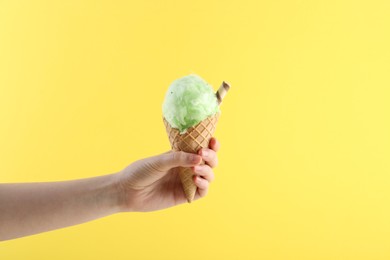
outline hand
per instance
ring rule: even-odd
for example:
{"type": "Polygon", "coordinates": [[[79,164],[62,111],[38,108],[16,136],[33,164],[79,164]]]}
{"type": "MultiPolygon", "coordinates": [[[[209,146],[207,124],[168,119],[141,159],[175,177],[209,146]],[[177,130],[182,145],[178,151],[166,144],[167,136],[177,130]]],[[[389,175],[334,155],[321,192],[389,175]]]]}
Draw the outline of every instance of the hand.
{"type": "Polygon", "coordinates": [[[214,178],[214,174],[212,168],[216,167],[218,162],[217,155],[220,145],[216,139],[212,138],[209,144],[209,148],[203,148],[196,154],[181,152],[169,152],[156,156],[137,161],[127,167],[118,174],[119,186],[121,197],[121,202],[123,211],[152,211],[170,207],[186,202],[186,199],[178,173],[178,167],[192,167],[194,174],[194,182],[197,187],[197,191],[195,195],[195,200],[205,196],[208,192],[209,184],[214,178]],[[202,158],[205,162],[205,165],[200,165],[202,158]]]}

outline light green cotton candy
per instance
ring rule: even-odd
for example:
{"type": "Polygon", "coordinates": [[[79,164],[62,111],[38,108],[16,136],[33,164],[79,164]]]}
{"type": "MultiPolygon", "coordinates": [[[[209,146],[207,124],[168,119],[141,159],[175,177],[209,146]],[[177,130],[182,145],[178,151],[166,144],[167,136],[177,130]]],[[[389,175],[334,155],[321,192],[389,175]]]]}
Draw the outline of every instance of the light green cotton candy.
{"type": "Polygon", "coordinates": [[[219,112],[219,108],[216,96],[211,86],[199,76],[192,74],[175,80],[170,86],[166,94],[163,106],[163,115],[164,117],[172,127],[178,129],[181,133],[185,133],[187,129],[197,124],[208,117],[213,115],[219,112]]]}

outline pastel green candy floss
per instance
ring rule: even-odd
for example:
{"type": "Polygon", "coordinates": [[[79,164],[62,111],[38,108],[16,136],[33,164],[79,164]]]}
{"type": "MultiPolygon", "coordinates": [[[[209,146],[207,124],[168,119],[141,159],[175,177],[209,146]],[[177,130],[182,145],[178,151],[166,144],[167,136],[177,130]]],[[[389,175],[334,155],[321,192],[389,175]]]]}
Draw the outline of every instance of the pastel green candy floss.
{"type": "Polygon", "coordinates": [[[163,115],[172,128],[178,129],[181,134],[186,132],[187,129],[199,123],[208,117],[213,115],[219,112],[219,108],[216,96],[212,87],[207,82],[197,75],[193,74],[178,79],[173,82],[172,83],[167,91],[163,105],[163,115]]]}

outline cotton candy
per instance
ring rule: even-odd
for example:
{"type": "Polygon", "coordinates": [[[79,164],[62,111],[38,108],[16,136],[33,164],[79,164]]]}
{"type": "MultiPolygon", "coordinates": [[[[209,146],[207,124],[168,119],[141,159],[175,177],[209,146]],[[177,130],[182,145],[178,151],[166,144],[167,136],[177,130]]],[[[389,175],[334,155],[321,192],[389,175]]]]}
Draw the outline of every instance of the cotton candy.
{"type": "Polygon", "coordinates": [[[187,129],[199,123],[208,117],[213,115],[219,112],[219,108],[216,96],[212,87],[207,82],[197,75],[193,74],[178,79],[171,83],[165,97],[163,104],[163,115],[172,128],[178,129],[181,134],[186,132],[187,129]]]}

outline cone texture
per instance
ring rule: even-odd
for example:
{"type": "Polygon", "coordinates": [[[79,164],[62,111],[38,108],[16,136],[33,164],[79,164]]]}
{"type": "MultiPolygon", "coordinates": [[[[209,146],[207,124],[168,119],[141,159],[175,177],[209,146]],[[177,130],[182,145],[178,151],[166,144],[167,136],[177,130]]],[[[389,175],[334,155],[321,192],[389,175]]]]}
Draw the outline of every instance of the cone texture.
{"type": "MultiPolygon", "coordinates": [[[[195,126],[188,129],[186,133],[180,134],[179,130],[171,127],[169,123],[164,119],[163,119],[172,149],[174,151],[183,151],[189,153],[196,153],[202,148],[208,147],[210,140],[214,133],[218,119],[219,113],[215,115],[207,118],[195,126]]],[[[191,169],[189,168],[180,167],[179,172],[180,180],[181,180],[184,192],[189,203],[193,201],[197,188],[192,179],[193,173],[191,169]]]]}

